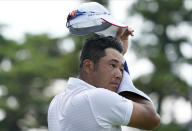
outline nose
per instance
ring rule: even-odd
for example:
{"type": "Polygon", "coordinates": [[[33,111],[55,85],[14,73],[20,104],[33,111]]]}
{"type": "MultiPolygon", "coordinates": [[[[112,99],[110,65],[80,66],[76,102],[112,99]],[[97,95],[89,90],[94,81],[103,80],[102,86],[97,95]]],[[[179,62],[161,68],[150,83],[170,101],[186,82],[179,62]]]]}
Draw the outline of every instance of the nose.
{"type": "Polygon", "coordinates": [[[121,80],[123,75],[121,70],[120,69],[116,69],[115,74],[115,78],[119,80],[121,80]]]}

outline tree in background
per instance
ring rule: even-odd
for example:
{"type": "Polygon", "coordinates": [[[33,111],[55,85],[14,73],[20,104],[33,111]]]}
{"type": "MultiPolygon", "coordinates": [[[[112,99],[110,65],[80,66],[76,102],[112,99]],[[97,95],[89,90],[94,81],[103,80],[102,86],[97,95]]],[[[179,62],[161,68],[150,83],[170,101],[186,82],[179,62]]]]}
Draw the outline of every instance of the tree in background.
{"type": "MultiPolygon", "coordinates": [[[[192,2],[185,0],[174,0],[170,1],[164,0],[155,0],[141,1],[137,0],[133,5],[129,12],[131,12],[130,15],[139,15],[143,18],[143,23],[145,23],[145,29],[143,29],[141,37],[132,42],[133,48],[139,58],[148,58],[154,67],[154,71],[147,75],[141,76],[134,81],[135,85],[149,94],[154,92],[158,98],[158,111],[161,115],[161,111],[162,101],[168,96],[183,97],[189,101],[189,97],[188,91],[189,85],[180,77],[182,69],[178,68],[183,64],[187,64],[191,65],[192,58],[185,55],[182,49],[183,46],[191,46],[192,40],[187,33],[183,34],[180,32],[181,28],[191,27],[192,15],[192,9],[187,8],[187,4],[192,4],[192,2]]],[[[187,130],[186,127],[175,126],[175,128],[172,128],[173,126],[178,124],[173,120],[173,124],[167,125],[163,125],[156,129],[159,131],[161,130],[163,131],[167,130],[172,131],[176,131],[187,130]]]]}
{"type": "Polygon", "coordinates": [[[109,0],[82,0],[82,2],[97,2],[106,7],[108,6],[109,2],[109,0]]]}
{"type": "MultiPolygon", "coordinates": [[[[63,38],[52,38],[46,34],[36,35],[26,34],[24,42],[20,43],[12,40],[5,39],[0,32],[0,114],[4,114],[4,116],[0,121],[0,130],[5,131],[15,130],[14,131],[26,130],[30,128],[36,128],[47,127],[47,111],[49,103],[53,96],[48,96],[44,93],[53,80],[58,79],[67,79],[71,76],[76,76],[78,72],[79,54],[83,41],[87,37],[77,37],[70,35],[63,38]],[[66,47],[66,45],[73,45],[73,48],[69,50],[62,47],[66,47]]],[[[154,66],[154,72],[145,76],[141,76],[134,82],[136,86],[149,94],[152,93],[156,93],[158,98],[158,110],[161,114],[162,101],[166,96],[173,95],[177,97],[182,96],[188,99],[188,85],[177,75],[178,65],[185,63],[191,64],[191,58],[186,57],[181,50],[181,46],[184,44],[189,44],[192,42],[186,36],[174,35],[171,31],[184,23],[188,25],[192,18],[191,14],[192,14],[191,10],[187,10],[184,5],[185,1],[179,0],[170,1],[162,0],[150,0],[148,1],[137,1],[131,10],[133,15],[135,14],[139,14],[143,17],[144,23],[149,23],[149,27],[148,30],[144,30],[141,37],[132,42],[133,48],[139,58],[145,57],[149,59],[154,66]],[[150,41],[146,41],[147,37],[150,41]]],[[[156,130],[169,131],[187,131],[186,127],[180,125],[173,121],[170,125],[162,125],[156,130]]],[[[109,1],[103,0],[98,0],[99,3],[107,6],[109,1]]]]}
{"type": "Polygon", "coordinates": [[[0,121],[0,131],[8,131],[13,130],[15,131],[26,130],[30,128],[36,128],[47,127],[47,112],[49,103],[53,96],[46,95],[46,90],[53,80],[58,79],[67,79],[71,76],[76,76],[78,71],[79,55],[79,50],[80,52],[82,42],[84,37],[76,37],[68,36],[64,38],[51,38],[46,34],[36,35],[26,34],[24,42],[20,43],[15,41],[6,39],[0,34],[0,97],[0,114],[4,116],[0,121]],[[70,50],[60,48],[65,44],[71,44],[75,46],[70,50]]]}

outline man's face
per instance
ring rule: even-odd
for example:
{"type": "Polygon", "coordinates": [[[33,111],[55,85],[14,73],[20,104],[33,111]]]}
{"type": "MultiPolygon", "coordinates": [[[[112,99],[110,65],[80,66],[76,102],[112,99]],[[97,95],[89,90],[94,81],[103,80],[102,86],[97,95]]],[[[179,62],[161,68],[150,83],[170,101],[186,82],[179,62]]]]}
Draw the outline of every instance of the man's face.
{"type": "Polygon", "coordinates": [[[106,54],[107,55],[101,58],[100,59],[96,66],[96,68],[93,73],[92,76],[92,78],[94,86],[108,89],[115,92],[118,90],[120,83],[122,79],[123,71],[124,67],[123,62],[123,58],[122,54],[117,51],[117,50],[110,48],[106,48],[108,49],[105,49],[106,54]]]}

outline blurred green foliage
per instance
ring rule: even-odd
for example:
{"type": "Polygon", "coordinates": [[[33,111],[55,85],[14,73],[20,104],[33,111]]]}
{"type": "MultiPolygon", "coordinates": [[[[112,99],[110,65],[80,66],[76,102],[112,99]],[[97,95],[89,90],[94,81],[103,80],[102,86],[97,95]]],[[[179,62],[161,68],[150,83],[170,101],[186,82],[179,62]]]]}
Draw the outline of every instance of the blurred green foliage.
{"type": "Polygon", "coordinates": [[[82,0],[82,2],[97,2],[105,6],[106,8],[109,4],[109,0],[82,0]]]}
{"type": "MultiPolygon", "coordinates": [[[[183,64],[187,64],[191,65],[192,57],[189,58],[183,55],[181,48],[182,43],[186,43],[192,46],[192,41],[185,35],[179,35],[179,30],[178,27],[185,23],[188,27],[192,27],[192,9],[186,8],[187,4],[192,4],[192,2],[185,0],[170,0],[172,1],[164,0],[151,0],[141,1],[137,0],[133,5],[128,11],[129,15],[133,16],[136,15],[140,15],[143,21],[147,26],[143,29],[140,37],[132,42],[132,47],[137,55],[138,59],[147,58],[152,63],[154,67],[154,71],[149,74],[141,76],[134,81],[135,85],[149,94],[153,93],[157,94],[158,100],[158,111],[161,115],[162,107],[161,109],[162,103],[166,96],[173,95],[171,96],[179,97],[181,96],[188,100],[189,100],[189,86],[180,76],[179,69],[179,65],[183,64]],[[175,33],[176,30],[178,33],[176,36],[175,33]]],[[[189,126],[182,126],[174,122],[167,125],[162,124],[155,130],[160,131],[187,131],[189,126]]]]}
{"type": "MultiPolygon", "coordinates": [[[[135,81],[137,86],[148,91],[148,93],[155,92],[159,95],[160,101],[166,96],[171,94],[178,96],[183,96],[188,100],[188,89],[189,85],[185,81],[181,80],[179,76],[173,72],[179,68],[174,69],[173,66],[177,64],[187,63],[190,64],[191,58],[186,58],[182,53],[180,48],[181,44],[185,42],[191,45],[191,41],[184,36],[179,38],[171,38],[168,30],[171,26],[175,26],[175,28],[183,22],[188,23],[188,26],[191,26],[192,17],[191,14],[192,10],[187,10],[184,5],[185,0],[176,0],[172,1],[162,0],[149,0],[147,1],[137,1],[132,7],[132,15],[136,14],[140,14],[143,18],[143,22],[150,22],[149,30],[143,31],[141,37],[134,41],[133,44],[134,51],[135,51],[137,56],[140,58],[144,57],[149,59],[155,67],[155,71],[148,76],[142,76],[135,81]],[[150,81],[145,83],[141,81],[142,77],[150,77],[150,81]],[[148,37],[152,40],[145,42],[145,37],[148,37]],[[168,53],[174,52],[175,58],[168,53]],[[154,38],[156,38],[156,42],[154,42],[154,38]]],[[[161,103],[159,103],[158,111],[160,112],[161,103]]]]}
{"type": "Polygon", "coordinates": [[[79,58],[79,54],[84,37],[78,37],[68,36],[64,38],[51,38],[46,34],[36,35],[26,34],[24,42],[20,43],[12,40],[6,40],[1,34],[0,37],[0,89],[3,93],[0,97],[0,109],[5,112],[5,117],[0,123],[0,131],[10,131],[12,130],[17,131],[24,130],[28,128],[38,128],[43,126],[47,127],[47,112],[48,106],[52,97],[47,97],[44,93],[46,89],[51,83],[52,80],[57,79],[66,79],[71,76],[76,76],[78,71],[79,58]],[[73,44],[75,43],[66,43],[63,41],[69,37],[73,39],[76,44],[74,48],[70,51],[61,50],[59,48],[61,44],[73,44]],[[4,66],[2,66],[4,62],[4,66]],[[9,65],[11,66],[9,69],[9,65]]]}
{"type": "MultiPolygon", "coordinates": [[[[0,112],[5,111],[5,118],[0,121],[0,131],[15,131],[26,130],[29,128],[34,128],[47,127],[47,112],[48,106],[52,97],[48,97],[44,93],[46,89],[51,83],[52,80],[59,79],[67,79],[71,76],[77,76],[79,60],[79,56],[83,41],[87,37],[78,37],[70,35],[62,38],[51,38],[49,35],[45,34],[38,35],[26,34],[23,42],[19,42],[7,39],[0,34],[0,87],[2,94],[0,97],[0,112]],[[74,44],[74,48],[69,51],[66,49],[61,49],[61,44],[74,44]],[[66,40],[71,39],[74,43],[66,42],[66,40]]],[[[192,58],[187,58],[181,53],[180,46],[182,42],[192,43],[186,37],[182,37],[171,39],[166,30],[171,26],[178,26],[180,23],[185,22],[191,24],[192,18],[192,10],[187,10],[184,6],[184,0],[174,0],[170,1],[166,0],[153,0],[141,1],[137,0],[127,13],[132,13],[130,15],[139,14],[144,18],[144,22],[146,21],[151,23],[150,30],[142,32],[142,36],[133,42],[132,47],[139,58],[147,58],[151,61],[155,68],[154,72],[145,76],[141,76],[133,82],[138,87],[148,94],[156,92],[158,99],[158,112],[161,113],[161,107],[163,99],[168,95],[182,96],[188,99],[188,87],[187,83],[174,73],[175,67],[174,65],[185,63],[190,64],[192,58]],[[168,46],[171,46],[177,57],[171,61],[166,51],[168,46]],[[151,37],[151,44],[150,42],[143,44],[146,37],[151,37]],[[157,43],[153,43],[155,38],[157,43]]],[[[184,125],[180,125],[174,122],[167,124],[161,124],[155,131],[187,131],[188,126],[184,125]]],[[[107,5],[109,1],[99,0],[100,3],[107,5]]]]}
{"type": "Polygon", "coordinates": [[[172,123],[168,124],[164,124],[166,125],[162,124],[156,129],[153,131],[189,131],[189,125],[188,124],[180,125],[175,123],[172,123]]]}

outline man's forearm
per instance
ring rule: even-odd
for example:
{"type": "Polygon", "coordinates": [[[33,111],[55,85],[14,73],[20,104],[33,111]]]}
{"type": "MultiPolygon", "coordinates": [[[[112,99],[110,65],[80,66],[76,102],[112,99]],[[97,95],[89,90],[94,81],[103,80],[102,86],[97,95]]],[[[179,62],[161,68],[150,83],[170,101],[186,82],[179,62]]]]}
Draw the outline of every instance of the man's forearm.
{"type": "Polygon", "coordinates": [[[135,102],[143,104],[147,104],[149,100],[148,100],[145,98],[137,94],[132,92],[125,91],[118,94],[126,98],[135,102]]]}
{"type": "Polygon", "coordinates": [[[121,92],[120,95],[128,99],[133,101],[133,106],[134,104],[133,111],[134,109],[133,114],[134,118],[132,118],[132,119],[128,126],[132,126],[133,127],[147,130],[151,130],[155,128],[159,125],[160,121],[160,117],[159,116],[155,110],[153,105],[152,102],[143,97],[131,92],[121,92]]]}

